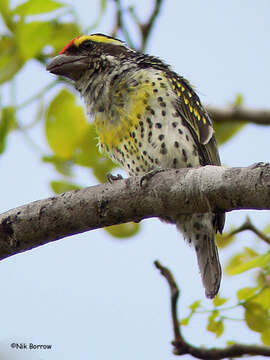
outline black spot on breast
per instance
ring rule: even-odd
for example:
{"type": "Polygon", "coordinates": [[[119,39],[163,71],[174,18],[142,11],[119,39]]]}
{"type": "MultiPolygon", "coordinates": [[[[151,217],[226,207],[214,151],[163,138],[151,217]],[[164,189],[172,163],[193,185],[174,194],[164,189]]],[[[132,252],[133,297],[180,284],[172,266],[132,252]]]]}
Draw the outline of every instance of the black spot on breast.
{"type": "Polygon", "coordinates": [[[164,142],[161,144],[161,148],[160,153],[163,155],[167,154],[166,144],[164,142]]]}
{"type": "Polygon", "coordinates": [[[197,222],[196,221],[193,225],[194,228],[199,231],[201,229],[201,225],[197,222]]]}
{"type": "Polygon", "coordinates": [[[186,163],[187,161],[187,155],[185,149],[182,149],[183,158],[186,163]]]}
{"type": "Polygon", "coordinates": [[[164,135],[162,134],[160,134],[159,137],[158,137],[161,142],[164,138],[164,135]]]}

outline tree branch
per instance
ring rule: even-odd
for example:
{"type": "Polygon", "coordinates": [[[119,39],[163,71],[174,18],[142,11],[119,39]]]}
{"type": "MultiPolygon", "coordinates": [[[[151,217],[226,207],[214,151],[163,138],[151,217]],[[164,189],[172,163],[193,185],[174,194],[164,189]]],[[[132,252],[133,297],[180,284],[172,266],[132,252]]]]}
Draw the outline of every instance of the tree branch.
{"type": "Polygon", "coordinates": [[[228,358],[242,357],[247,355],[254,356],[260,355],[270,357],[270,347],[256,345],[234,344],[225,348],[213,348],[207,349],[203,347],[198,347],[194,346],[187,342],[182,334],[181,329],[180,323],[177,314],[177,305],[179,294],[179,290],[177,285],[172,274],[169,269],[163,266],[157,261],[155,261],[155,265],[160,271],[167,281],[170,289],[171,308],[171,312],[175,339],[172,343],[174,347],[173,353],[176,355],[184,355],[189,354],[196,358],[200,359],[211,360],[216,360],[228,358]]]}
{"type": "Polygon", "coordinates": [[[154,217],[159,217],[167,219],[176,217],[181,214],[198,213],[203,213],[211,211],[230,211],[240,209],[270,209],[270,164],[259,163],[246,168],[227,168],[215,166],[207,166],[198,168],[172,169],[159,172],[154,175],[146,177],[142,182],[140,176],[116,181],[112,184],[108,183],[73,191],[18,207],[0,215],[0,259],[10,256],[67,236],[107,226],[154,217]]]}
{"type": "Polygon", "coordinates": [[[242,122],[248,123],[252,123],[262,125],[270,125],[270,110],[258,110],[242,107],[243,106],[238,107],[234,107],[226,109],[222,109],[208,106],[207,110],[214,122],[219,123],[244,123],[242,122]]]}

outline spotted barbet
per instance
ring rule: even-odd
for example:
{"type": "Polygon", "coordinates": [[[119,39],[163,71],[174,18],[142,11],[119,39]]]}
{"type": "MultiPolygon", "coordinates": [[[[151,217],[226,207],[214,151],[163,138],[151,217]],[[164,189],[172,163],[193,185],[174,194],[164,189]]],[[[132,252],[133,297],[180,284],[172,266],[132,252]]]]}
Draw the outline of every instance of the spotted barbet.
{"type": "MultiPolygon", "coordinates": [[[[216,143],[212,123],[194,90],[188,81],[171,70],[169,66],[159,59],[131,49],[120,40],[101,34],[81,35],[70,42],[50,63],[47,68],[52,73],[64,76],[74,81],[76,89],[80,92],[85,102],[88,113],[94,120],[99,138],[100,149],[105,152],[131,175],[142,175],[154,169],[196,167],[207,165],[221,165],[216,143]]],[[[183,234],[186,240],[194,245],[197,256],[199,268],[207,297],[212,298],[216,295],[219,289],[221,278],[221,271],[215,239],[215,234],[223,229],[225,217],[224,213],[207,213],[203,214],[181,215],[175,219],[171,219],[183,234]]]]}

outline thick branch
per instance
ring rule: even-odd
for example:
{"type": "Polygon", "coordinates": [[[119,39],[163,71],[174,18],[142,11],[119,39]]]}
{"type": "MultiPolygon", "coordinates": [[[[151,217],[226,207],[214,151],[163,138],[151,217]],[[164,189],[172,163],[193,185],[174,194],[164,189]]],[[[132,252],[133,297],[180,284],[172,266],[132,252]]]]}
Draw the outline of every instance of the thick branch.
{"type": "Polygon", "coordinates": [[[187,342],[184,337],[182,333],[180,323],[177,314],[177,304],[179,296],[179,290],[177,285],[172,274],[169,269],[161,265],[160,262],[156,261],[155,265],[160,271],[167,281],[170,289],[171,309],[172,320],[175,340],[172,343],[174,347],[174,355],[184,355],[189,354],[196,358],[200,359],[211,360],[216,360],[239,357],[246,356],[246,355],[253,356],[259,355],[267,357],[270,357],[270,347],[256,345],[234,344],[225,348],[212,348],[208,349],[204,347],[197,347],[187,342]]]}
{"type": "Polygon", "coordinates": [[[226,168],[214,166],[207,166],[195,169],[189,168],[163,171],[146,178],[141,185],[140,176],[116,181],[112,184],[108,183],[66,193],[18,207],[0,215],[0,259],[67,236],[102,227],[153,217],[174,218],[180,214],[201,213],[212,211],[228,211],[240,209],[270,209],[270,164],[259,164],[246,168],[226,168]]]}
{"type": "Polygon", "coordinates": [[[234,107],[226,109],[222,109],[208,106],[207,110],[214,122],[219,123],[241,123],[245,122],[248,123],[252,123],[262,125],[270,125],[270,110],[259,110],[242,107],[234,107]]]}

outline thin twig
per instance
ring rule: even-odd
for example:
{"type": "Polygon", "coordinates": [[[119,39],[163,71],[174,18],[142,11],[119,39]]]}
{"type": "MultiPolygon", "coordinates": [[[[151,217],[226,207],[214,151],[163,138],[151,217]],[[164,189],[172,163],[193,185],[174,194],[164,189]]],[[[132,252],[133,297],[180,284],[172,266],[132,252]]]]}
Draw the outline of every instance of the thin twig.
{"type": "Polygon", "coordinates": [[[52,88],[57,85],[60,81],[58,79],[53,81],[47,85],[38,92],[31,97],[27,99],[27,100],[22,103],[18,105],[17,104],[16,110],[21,110],[25,108],[27,106],[33,103],[33,102],[38,100],[46,93],[52,88]]]}
{"type": "Polygon", "coordinates": [[[177,342],[179,348],[182,344],[186,343],[185,342],[180,331],[177,312],[177,304],[179,296],[179,290],[177,285],[172,274],[169,269],[162,266],[159,261],[155,261],[154,264],[156,268],[160,270],[161,274],[165,277],[168,282],[170,288],[171,298],[171,313],[173,324],[174,334],[175,338],[173,342],[174,346],[177,342]]]}
{"type": "Polygon", "coordinates": [[[179,291],[178,287],[170,270],[162,265],[159,261],[155,261],[155,265],[160,271],[167,281],[170,288],[171,308],[171,312],[174,331],[174,340],[172,343],[174,347],[173,353],[176,355],[184,355],[189,354],[196,358],[200,359],[209,360],[218,360],[228,358],[232,358],[246,356],[246,355],[253,356],[262,355],[260,356],[270,357],[270,347],[256,345],[234,344],[225,348],[213,348],[207,349],[204,347],[197,347],[192,345],[187,342],[182,334],[181,329],[180,323],[178,319],[177,312],[177,304],[179,296],[179,291]]]}
{"type": "Polygon", "coordinates": [[[132,48],[134,48],[134,44],[129,34],[129,32],[125,25],[125,23],[123,19],[123,11],[124,11],[122,7],[121,0],[115,0],[116,10],[116,22],[111,32],[111,36],[116,36],[118,31],[121,30],[122,30],[123,33],[126,41],[128,45],[132,48]]]}
{"type": "Polygon", "coordinates": [[[160,12],[162,3],[163,3],[163,0],[156,0],[155,3],[155,5],[152,13],[149,18],[149,19],[145,24],[141,24],[142,44],[141,48],[143,52],[145,50],[149,37],[152,30],[155,22],[160,12]]]}
{"type": "Polygon", "coordinates": [[[224,237],[230,237],[244,231],[249,230],[255,233],[258,237],[264,241],[269,245],[270,245],[270,238],[262,232],[255,227],[252,223],[249,217],[247,215],[245,222],[238,228],[234,230],[224,237]]]}

